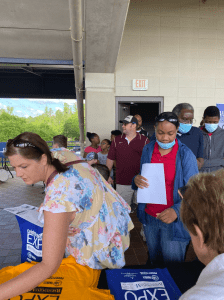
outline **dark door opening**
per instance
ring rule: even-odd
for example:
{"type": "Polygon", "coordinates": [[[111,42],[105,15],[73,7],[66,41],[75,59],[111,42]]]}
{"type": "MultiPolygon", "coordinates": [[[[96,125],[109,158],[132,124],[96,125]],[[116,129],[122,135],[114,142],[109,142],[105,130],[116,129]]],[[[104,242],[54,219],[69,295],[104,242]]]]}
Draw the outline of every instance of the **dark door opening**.
{"type": "MultiPolygon", "coordinates": [[[[148,132],[150,136],[154,133],[154,128],[155,120],[156,116],[158,116],[160,112],[160,103],[156,102],[152,103],[153,102],[122,102],[124,103],[119,103],[119,120],[120,120],[124,118],[128,115],[132,115],[139,114],[142,118],[143,123],[142,124],[143,128],[148,132]]],[[[122,130],[121,124],[120,126],[119,130],[122,130]]]]}

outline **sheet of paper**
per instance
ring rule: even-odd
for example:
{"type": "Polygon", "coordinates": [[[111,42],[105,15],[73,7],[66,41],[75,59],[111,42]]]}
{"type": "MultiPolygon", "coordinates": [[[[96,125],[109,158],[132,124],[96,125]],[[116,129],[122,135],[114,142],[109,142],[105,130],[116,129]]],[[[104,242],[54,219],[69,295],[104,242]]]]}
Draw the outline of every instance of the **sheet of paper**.
{"type": "Polygon", "coordinates": [[[139,203],[160,204],[166,205],[167,204],[166,193],[165,182],[164,165],[162,164],[147,163],[142,165],[142,169],[141,174],[144,177],[148,179],[149,187],[147,188],[142,189],[138,188],[137,197],[137,202],[139,203]]]}
{"type": "Polygon", "coordinates": [[[3,209],[18,216],[40,227],[43,227],[43,225],[38,219],[39,212],[37,211],[38,209],[38,207],[32,206],[27,204],[23,204],[23,205],[16,207],[7,208],[3,209]]]}

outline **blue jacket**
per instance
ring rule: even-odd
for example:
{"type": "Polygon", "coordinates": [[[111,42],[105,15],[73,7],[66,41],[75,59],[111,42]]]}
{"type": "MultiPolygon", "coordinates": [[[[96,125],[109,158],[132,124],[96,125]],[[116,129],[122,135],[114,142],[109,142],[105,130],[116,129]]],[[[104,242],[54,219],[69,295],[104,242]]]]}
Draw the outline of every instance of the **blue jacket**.
{"type": "MultiPolygon", "coordinates": [[[[177,140],[179,146],[176,157],[176,171],[175,176],[173,196],[174,204],[172,207],[175,211],[177,215],[177,219],[173,223],[173,241],[183,241],[190,240],[190,236],[184,227],[183,223],[180,219],[180,213],[181,199],[178,193],[178,189],[186,185],[190,177],[198,173],[198,169],[196,157],[189,148],[178,140],[177,140]]],[[[156,141],[155,140],[147,144],[143,149],[140,167],[140,172],[144,163],[150,163],[154,147],[156,141]]],[[[138,205],[138,216],[140,220],[143,224],[146,224],[145,217],[146,213],[145,212],[145,208],[146,204],[140,203],[138,205]]],[[[132,181],[132,188],[137,191],[137,187],[134,182],[134,177],[132,181]]]]}

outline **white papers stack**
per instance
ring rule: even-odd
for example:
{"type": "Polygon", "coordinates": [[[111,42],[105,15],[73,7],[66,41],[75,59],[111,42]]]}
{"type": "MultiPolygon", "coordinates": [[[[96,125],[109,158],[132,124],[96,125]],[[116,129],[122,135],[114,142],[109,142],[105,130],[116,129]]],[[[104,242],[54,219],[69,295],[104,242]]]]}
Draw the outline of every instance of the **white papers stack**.
{"type": "Polygon", "coordinates": [[[38,209],[38,207],[32,206],[27,204],[23,204],[23,205],[16,207],[7,208],[3,209],[18,216],[40,227],[43,227],[43,225],[38,219],[39,212],[37,211],[38,209]]]}

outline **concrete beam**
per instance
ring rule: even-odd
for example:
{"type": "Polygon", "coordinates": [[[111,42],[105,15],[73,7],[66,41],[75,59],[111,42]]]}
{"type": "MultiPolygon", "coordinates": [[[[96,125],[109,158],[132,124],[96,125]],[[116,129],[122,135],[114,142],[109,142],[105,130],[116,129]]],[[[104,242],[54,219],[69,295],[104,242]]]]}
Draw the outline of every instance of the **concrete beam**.
{"type": "Polygon", "coordinates": [[[113,73],[115,70],[116,63],[122,37],[127,14],[130,0],[86,0],[85,10],[86,10],[85,14],[86,24],[85,22],[86,40],[86,71],[90,73],[113,73]]]}

